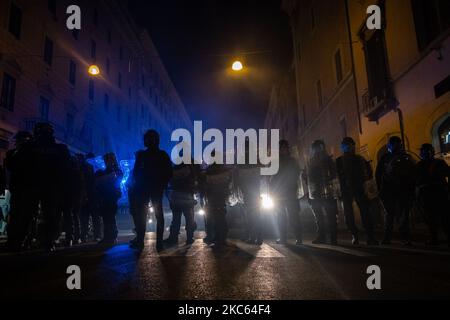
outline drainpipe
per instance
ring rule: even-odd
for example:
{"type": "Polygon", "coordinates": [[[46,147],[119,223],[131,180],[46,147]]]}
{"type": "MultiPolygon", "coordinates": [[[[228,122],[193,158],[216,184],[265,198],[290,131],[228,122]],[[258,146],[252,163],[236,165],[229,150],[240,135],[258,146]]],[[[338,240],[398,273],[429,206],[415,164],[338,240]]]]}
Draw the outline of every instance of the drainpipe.
{"type": "Polygon", "coordinates": [[[353,44],[351,29],[350,22],[350,16],[349,11],[348,0],[344,0],[345,6],[346,16],[347,30],[348,34],[349,46],[351,58],[351,70],[353,78],[354,85],[354,89],[356,104],[358,120],[358,123],[359,131],[361,135],[363,134],[362,123],[361,115],[360,110],[360,102],[358,92],[358,88],[356,74],[353,44]]]}
{"type": "Polygon", "coordinates": [[[406,150],[410,149],[409,148],[409,145],[407,149],[407,147],[405,139],[404,119],[402,110],[401,109],[397,107],[395,110],[395,112],[397,112],[399,120],[400,130],[402,142],[405,149],[406,150]]]}

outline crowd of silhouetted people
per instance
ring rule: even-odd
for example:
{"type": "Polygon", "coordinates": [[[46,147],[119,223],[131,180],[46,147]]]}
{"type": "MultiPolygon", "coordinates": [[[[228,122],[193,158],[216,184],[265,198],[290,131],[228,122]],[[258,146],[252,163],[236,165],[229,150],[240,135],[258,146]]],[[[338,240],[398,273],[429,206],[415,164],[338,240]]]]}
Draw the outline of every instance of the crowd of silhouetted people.
{"type": "MultiPolygon", "coordinates": [[[[160,137],[157,131],[149,130],[144,136],[145,149],[137,152],[134,167],[126,184],[130,214],[133,218],[136,237],[130,243],[131,248],[143,250],[149,217],[153,213],[156,218],[156,248],[160,250],[178,244],[183,215],[185,220],[186,245],[193,244],[196,227],[194,207],[199,205],[204,214],[206,235],[203,241],[216,248],[225,246],[228,235],[227,210],[231,202],[239,202],[242,206],[243,241],[257,246],[262,244],[264,239],[261,210],[275,211],[278,220],[277,243],[286,245],[290,228],[298,246],[303,244],[303,225],[301,217],[300,198],[307,199],[316,221],[317,236],[312,243],[337,245],[338,241],[338,204],[342,202],[345,220],[354,245],[360,243],[360,232],[355,222],[354,205],[356,203],[366,235],[367,246],[379,246],[371,203],[378,198],[385,216],[383,245],[391,245],[395,223],[399,222],[401,239],[405,245],[411,245],[410,214],[413,206],[419,209],[428,225],[430,233],[429,245],[438,245],[440,227],[450,240],[450,200],[449,187],[450,169],[445,161],[435,158],[435,150],[431,144],[423,144],[418,163],[406,152],[401,139],[395,136],[389,139],[386,154],[379,160],[374,174],[370,162],[356,153],[356,142],[349,137],[343,139],[341,146],[342,155],[335,160],[327,151],[325,143],[320,140],[313,142],[306,168],[300,168],[298,161],[291,155],[289,143],[283,139],[279,145],[279,172],[267,178],[260,175],[260,164],[249,164],[250,143],[246,141],[245,148],[246,164],[233,166],[216,163],[204,166],[193,163],[174,165],[166,152],[160,149],[160,137]],[[168,198],[172,215],[169,238],[163,239],[165,228],[163,198],[168,198]],[[261,184],[267,185],[267,194],[261,195],[261,184]],[[264,207],[264,201],[269,201],[270,206],[264,207]]],[[[89,241],[96,241],[104,245],[115,245],[118,237],[116,218],[119,200],[122,196],[123,174],[114,153],[103,155],[104,167],[96,172],[89,161],[95,155],[71,154],[67,146],[56,141],[52,124],[37,123],[32,133],[21,131],[14,136],[15,148],[8,151],[0,172],[0,188],[10,192],[10,209],[8,215],[2,213],[2,219],[7,220],[7,250],[15,252],[41,247],[51,253],[58,245],[69,247],[89,241]]]]}

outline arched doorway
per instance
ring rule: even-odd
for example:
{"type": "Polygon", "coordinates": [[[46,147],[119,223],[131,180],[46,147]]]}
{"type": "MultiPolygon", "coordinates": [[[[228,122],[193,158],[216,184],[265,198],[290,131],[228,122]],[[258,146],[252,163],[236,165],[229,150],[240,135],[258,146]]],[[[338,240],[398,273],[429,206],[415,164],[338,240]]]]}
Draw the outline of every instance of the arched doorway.
{"type": "Polygon", "coordinates": [[[437,132],[439,139],[439,141],[440,153],[445,154],[449,154],[450,152],[450,117],[449,115],[445,121],[438,127],[438,132],[437,132]]]}

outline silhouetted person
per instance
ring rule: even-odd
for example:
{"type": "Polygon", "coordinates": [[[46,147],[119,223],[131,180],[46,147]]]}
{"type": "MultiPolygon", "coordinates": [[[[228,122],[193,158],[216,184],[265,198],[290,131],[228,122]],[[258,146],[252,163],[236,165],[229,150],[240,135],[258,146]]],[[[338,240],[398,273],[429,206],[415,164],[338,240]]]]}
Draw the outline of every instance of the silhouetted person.
{"type": "Polygon", "coordinates": [[[82,205],[86,195],[83,171],[81,169],[81,164],[79,161],[77,156],[72,156],[70,160],[69,173],[66,185],[67,191],[64,198],[64,202],[62,207],[63,211],[63,220],[65,235],[65,246],[71,247],[72,245],[81,243],[81,225],[80,218],[82,205]]]}
{"type": "Polygon", "coordinates": [[[369,180],[373,178],[373,173],[369,163],[362,157],[356,154],[356,143],[351,137],[345,137],[341,144],[343,155],[336,160],[337,169],[340,185],[344,210],[346,224],[353,237],[352,244],[359,244],[358,229],[355,222],[353,207],[353,202],[356,202],[360,210],[362,222],[367,234],[367,245],[378,245],[378,242],[375,240],[373,220],[371,216],[369,200],[365,192],[364,184],[369,180]]]}
{"type": "Polygon", "coordinates": [[[435,150],[431,144],[424,144],[421,148],[421,160],[417,165],[417,171],[416,189],[417,201],[425,216],[430,232],[430,240],[426,243],[429,245],[439,245],[438,236],[439,226],[441,225],[444,231],[450,246],[450,215],[449,211],[450,205],[449,193],[450,187],[450,168],[444,160],[435,158],[435,150]]]}
{"type": "Polygon", "coordinates": [[[32,204],[33,208],[37,208],[40,203],[41,212],[44,222],[44,245],[46,250],[50,252],[55,250],[54,242],[59,236],[59,226],[61,213],[60,209],[65,195],[66,190],[65,186],[68,180],[69,172],[70,153],[66,145],[56,143],[54,136],[54,130],[52,125],[48,123],[37,123],[34,129],[34,140],[31,144],[31,156],[28,163],[32,166],[32,185],[33,189],[32,204]]]}
{"type": "Polygon", "coordinates": [[[230,193],[231,171],[222,164],[213,163],[207,167],[204,173],[204,179],[201,188],[201,193],[205,207],[207,227],[207,237],[204,241],[207,243],[214,243],[216,248],[219,248],[226,244],[226,242],[228,231],[228,226],[226,216],[227,213],[226,206],[230,193]]]}
{"type": "Polygon", "coordinates": [[[84,188],[85,192],[85,197],[82,203],[81,213],[80,217],[81,227],[81,238],[82,242],[87,241],[89,233],[90,227],[90,218],[92,222],[92,228],[94,240],[98,241],[102,238],[101,221],[101,217],[96,209],[95,188],[95,174],[93,166],[89,163],[88,163],[87,159],[95,158],[93,154],[89,154],[85,156],[79,154],[77,156],[80,163],[80,167],[83,175],[84,188]]]}
{"type": "Polygon", "coordinates": [[[132,175],[132,181],[129,192],[130,204],[130,210],[134,221],[137,237],[131,243],[132,248],[143,249],[147,223],[147,217],[149,209],[149,202],[151,201],[157,221],[156,244],[158,251],[163,249],[164,220],[163,203],[163,195],[168,183],[172,176],[172,163],[167,153],[159,148],[160,142],[160,138],[158,132],[154,130],[150,130],[144,134],[144,144],[147,149],[137,152],[135,164],[132,175]]]}
{"type": "Polygon", "coordinates": [[[336,199],[337,195],[334,183],[336,176],[336,169],[335,164],[332,158],[326,151],[325,142],[318,140],[312,144],[312,154],[308,164],[308,182],[309,194],[311,201],[311,205],[316,221],[318,233],[318,237],[312,243],[319,244],[326,242],[327,234],[326,226],[328,223],[328,232],[331,244],[337,244],[337,216],[338,212],[336,199]]]}
{"type": "Polygon", "coordinates": [[[246,235],[245,240],[247,243],[261,245],[262,243],[262,237],[260,217],[260,185],[261,181],[260,170],[260,166],[257,164],[250,164],[250,145],[248,141],[245,142],[245,164],[238,165],[234,178],[235,185],[240,191],[242,195],[244,216],[245,230],[246,235]]]}
{"type": "Polygon", "coordinates": [[[198,187],[199,171],[199,167],[194,164],[182,164],[173,166],[173,176],[169,184],[168,192],[168,196],[173,216],[172,223],[170,229],[170,234],[168,238],[165,242],[169,245],[177,244],[181,225],[181,219],[184,214],[186,224],[186,244],[192,244],[194,241],[194,231],[196,230],[195,215],[194,209],[196,202],[194,195],[198,187]]]}
{"type": "Polygon", "coordinates": [[[291,156],[289,143],[285,140],[281,140],[279,144],[279,154],[280,160],[278,173],[271,178],[270,183],[270,191],[275,200],[278,211],[278,219],[280,239],[276,242],[282,244],[287,244],[288,228],[288,220],[296,238],[296,245],[302,245],[302,228],[300,216],[300,203],[298,197],[298,185],[300,174],[300,169],[296,159],[291,156]]]}
{"type": "Polygon", "coordinates": [[[30,163],[30,144],[33,138],[30,132],[20,131],[14,136],[15,148],[7,152],[4,162],[5,168],[9,175],[9,190],[11,194],[10,203],[10,220],[7,229],[8,239],[7,246],[9,250],[14,251],[22,250],[21,249],[30,227],[33,216],[37,214],[37,207],[33,208],[29,200],[32,195],[33,189],[32,182],[32,167],[30,163]]]}
{"type": "Polygon", "coordinates": [[[117,203],[121,196],[121,190],[120,185],[122,180],[123,174],[118,165],[115,155],[112,153],[108,153],[103,156],[105,165],[105,169],[100,170],[95,173],[96,196],[95,196],[97,203],[97,207],[99,214],[103,219],[103,238],[100,244],[111,245],[115,244],[117,241],[118,232],[116,220],[116,216],[118,207],[117,203]]]}
{"type": "Polygon", "coordinates": [[[381,158],[377,166],[376,173],[376,178],[381,200],[382,200],[385,210],[385,234],[383,244],[391,244],[394,222],[395,217],[400,220],[400,231],[404,245],[411,245],[410,238],[409,217],[414,198],[415,178],[415,163],[411,156],[404,151],[402,140],[398,137],[394,136],[389,139],[388,146],[388,153],[381,158]]]}

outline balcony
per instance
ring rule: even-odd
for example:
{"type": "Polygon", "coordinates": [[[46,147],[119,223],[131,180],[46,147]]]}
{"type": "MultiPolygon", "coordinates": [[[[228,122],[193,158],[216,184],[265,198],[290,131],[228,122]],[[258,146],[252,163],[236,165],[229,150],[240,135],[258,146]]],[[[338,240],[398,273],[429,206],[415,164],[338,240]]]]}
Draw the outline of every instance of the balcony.
{"type": "Polygon", "coordinates": [[[363,115],[369,119],[369,121],[377,122],[385,115],[391,111],[395,110],[398,106],[398,102],[396,98],[392,95],[388,95],[385,91],[379,96],[372,96],[369,91],[365,92],[362,97],[362,109],[361,111],[363,115]]]}

